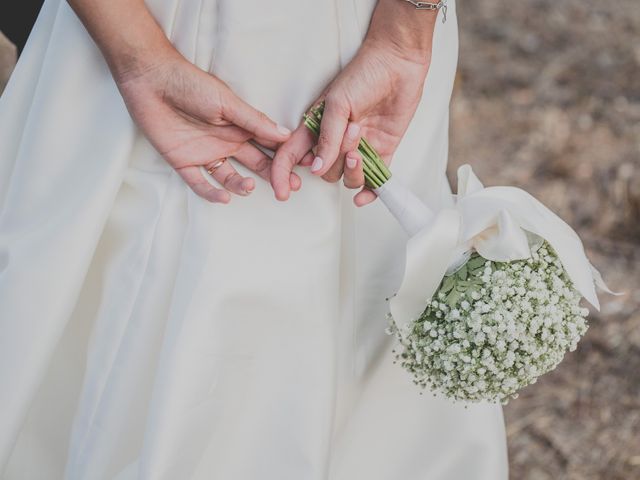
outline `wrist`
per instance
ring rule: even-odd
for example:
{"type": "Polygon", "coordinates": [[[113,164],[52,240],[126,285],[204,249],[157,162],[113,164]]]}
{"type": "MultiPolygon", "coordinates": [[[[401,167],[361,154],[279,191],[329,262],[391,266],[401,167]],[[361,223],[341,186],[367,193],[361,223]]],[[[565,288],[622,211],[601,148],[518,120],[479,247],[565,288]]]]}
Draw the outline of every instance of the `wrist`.
{"type": "Polygon", "coordinates": [[[182,57],[172,45],[155,19],[142,0],[68,0],[70,4],[97,45],[106,61],[116,82],[120,83],[139,76],[154,68],[162,62],[182,57]]]}
{"type": "Polygon", "coordinates": [[[104,56],[117,83],[123,83],[138,78],[161,65],[184,59],[170,42],[160,27],[150,15],[142,22],[136,24],[140,27],[133,30],[124,30],[118,31],[118,38],[101,47],[104,56]]]}
{"type": "Polygon", "coordinates": [[[166,43],[160,41],[142,44],[136,44],[127,42],[123,44],[119,48],[106,51],[103,50],[103,54],[108,64],[114,79],[119,85],[132,81],[139,78],[163,65],[167,65],[176,61],[183,60],[183,58],[175,48],[167,41],[166,43]]]}
{"type": "Polygon", "coordinates": [[[422,64],[428,64],[431,57],[433,34],[438,10],[419,10],[405,0],[379,0],[372,17],[370,26],[365,39],[366,42],[389,49],[397,55],[412,62],[422,64]]]}

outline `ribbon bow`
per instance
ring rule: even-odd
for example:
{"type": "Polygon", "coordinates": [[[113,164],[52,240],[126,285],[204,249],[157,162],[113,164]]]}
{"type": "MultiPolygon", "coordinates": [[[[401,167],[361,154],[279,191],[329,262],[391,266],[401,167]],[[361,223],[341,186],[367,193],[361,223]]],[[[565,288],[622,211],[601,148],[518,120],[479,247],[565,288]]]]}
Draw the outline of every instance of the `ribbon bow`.
{"type": "Polygon", "coordinates": [[[467,164],[458,168],[458,188],[453,207],[445,208],[434,214],[430,212],[425,216],[425,206],[421,206],[423,219],[421,228],[410,228],[399,218],[411,236],[407,244],[405,274],[397,293],[389,301],[391,313],[403,338],[410,323],[421,315],[448,270],[465,262],[464,253],[474,249],[483,257],[489,260],[503,262],[525,259],[531,257],[531,249],[545,240],[552,246],[575,287],[588,302],[599,310],[599,304],[595,286],[613,294],[604,283],[599,273],[587,259],[581,240],[573,229],[560,218],[527,192],[515,187],[484,187],[467,164]]]}

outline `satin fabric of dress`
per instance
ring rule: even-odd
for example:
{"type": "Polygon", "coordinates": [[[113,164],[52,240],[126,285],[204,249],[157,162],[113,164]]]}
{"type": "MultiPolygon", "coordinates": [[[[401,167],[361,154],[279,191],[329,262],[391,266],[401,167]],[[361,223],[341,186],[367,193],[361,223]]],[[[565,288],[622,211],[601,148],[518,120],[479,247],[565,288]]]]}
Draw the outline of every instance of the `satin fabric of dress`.
{"type": "MultiPolygon", "coordinates": [[[[379,202],[358,210],[352,205],[352,192],[297,168],[304,185],[288,202],[276,202],[269,184],[259,181],[251,197],[233,199],[229,205],[209,204],[193,194],[136,129],[99,52],[66,2],[47,0],[25,51],[0,102],[0,466],[4,479],[152,479],[334,479],[506,479],[506,446],[501,407],[477,404],[468,408],[419,393],[407,374],[392,362],[393,339],[385,334],[387,302],[402,277],[405,234],[379,202]]],[[[313,1],[149,0],[148,5],[171,41],[190,61],[222,78],[239,96],[291,129],[298,125],[301,114],[356,51],[368,27],[375,0],[313,1]]],[[[422,101],[393,161],[393,171],[435,208],[447,200],[449,191],[444,175],[447,159],[448,108],[457,60],[456,4],[450,1],[447,23],[437,22],[432,62],[422,101]]],[[[252,173],[236,163],[243,175],[252,173]]]]}

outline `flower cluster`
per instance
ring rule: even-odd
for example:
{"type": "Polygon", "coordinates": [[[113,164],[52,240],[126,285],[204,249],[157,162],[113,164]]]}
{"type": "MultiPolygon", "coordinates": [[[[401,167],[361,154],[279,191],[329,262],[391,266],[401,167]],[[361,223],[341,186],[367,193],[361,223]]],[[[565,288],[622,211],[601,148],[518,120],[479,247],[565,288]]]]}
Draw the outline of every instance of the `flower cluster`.
{"type": "Polygon", "coordinates": [[[455,400],[475,402],[485,400],[506,402],[511,398],[516,398],[519,389],[536,382],[538,377],[554,369],[568,351],[574,351],[578,341],[588,328],[585,320],[588,310],[578,305],[582,297],[573,286],[557,256],[546,241],[529,259],[502,263],[487,260],[475,253],[461,269],[443,279],[436,293],[429,301],[423,314],[410,325],[403,340],[391,315],[387,315],[389,322],[387,333],[397,337],[404,350],[394,356],[413,376],[414,383],[455,400]]]}

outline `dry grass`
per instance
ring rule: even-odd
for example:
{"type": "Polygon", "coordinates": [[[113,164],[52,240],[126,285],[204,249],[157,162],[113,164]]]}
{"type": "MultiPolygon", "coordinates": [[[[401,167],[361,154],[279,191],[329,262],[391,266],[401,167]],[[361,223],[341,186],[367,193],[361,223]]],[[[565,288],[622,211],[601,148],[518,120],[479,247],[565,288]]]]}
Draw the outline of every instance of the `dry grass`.
{"type": "Polygon", "coordinates": [[[451,174],[457,165],[469,162],[486,184],[512,184],[525,188],[568,221],[582,235],[588,253],[612,288],[628,292],[622,297],[603,296],[603,309],[590,317],[590,329],[575,353],[569,354],[559,367],[506,407],[512,479],[525,480],[588,480],[592,479],[631,480],[640,479],[640,26],[640,9],[636,0],[619,0],[614,3],[591,0],[535,1],[488,0],[458,4],[461,40],[460,63],[452,107],[451,174]]]}

